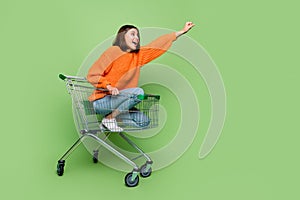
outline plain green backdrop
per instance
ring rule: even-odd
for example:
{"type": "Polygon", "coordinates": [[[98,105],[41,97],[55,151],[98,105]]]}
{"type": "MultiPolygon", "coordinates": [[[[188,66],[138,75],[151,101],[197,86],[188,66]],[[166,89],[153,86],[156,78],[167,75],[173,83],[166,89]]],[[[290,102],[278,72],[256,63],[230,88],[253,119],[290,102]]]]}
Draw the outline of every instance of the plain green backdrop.
{"type": "Polygon", "coordinates": [[[300,100],[299,89],[299,3],[293,0],[279,1],[240,1],[236,0],[218,1],[187,0],[183,1],[142,0],[138,1],[57,0],[47,1],[28,0],[24,1],[6,1],[0,2],[1,42],[1,138],[0,142],[1,162],[0,169],[1,199],[183,199],[295,199],[299,199],[299,170],[300,166],[299,155],[299,104],[300,100]],[[76,74],[82,62],[92,49],[101,42],[114,34],[121,25],[129,23],[142,27],[160,27],[179,30],[186,21],[193,21],[196,25],[188,35],[204,47],[217,65],[225,83],[227,98],[227,115],[222,135],[210,155],[202,160],[198,159],[199,148],[204,136],[200,132],[190,147],[181,158],[168,167],[155,172],[147,179],[142,179],[139,186],[135,188],[126,188],[123,183],[123,173],[100,164],[92,164],[90,154],[81,146],[68,160],[64,177],[58,177],[55,172],[57,161],[62,154],[78,137],[73,122],[70,99],[62,82],[56,77],[59,73],[76,74]]]}

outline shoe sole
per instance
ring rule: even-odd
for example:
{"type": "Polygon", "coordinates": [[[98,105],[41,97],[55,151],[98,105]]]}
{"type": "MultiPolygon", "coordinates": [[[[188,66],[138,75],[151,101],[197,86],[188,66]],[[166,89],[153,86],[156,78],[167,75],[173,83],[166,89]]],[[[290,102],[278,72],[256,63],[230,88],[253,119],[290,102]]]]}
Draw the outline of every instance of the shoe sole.
{"type": "Polygon", "coordinates": [[[103,127],[108,130],[112,132],[122,132],[124,130],[122,129],[119,131],[112,130],[110,129],[102,123],[101,122],[102,127],[103,127]]]}

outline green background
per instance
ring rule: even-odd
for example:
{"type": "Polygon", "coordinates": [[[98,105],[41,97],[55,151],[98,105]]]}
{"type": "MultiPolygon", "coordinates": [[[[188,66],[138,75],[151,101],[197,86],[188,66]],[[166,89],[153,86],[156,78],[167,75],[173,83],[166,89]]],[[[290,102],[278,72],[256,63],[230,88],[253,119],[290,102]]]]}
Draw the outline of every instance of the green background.
{"type": "Polygon", "coordinates": [[[0,179],[1,185],[0,199],[81,199],[85,198],[114,199],[162,199],[166,198],[183,199],[299,199],[299,101],[299,29],[299,2],[290,0],[282,1],[240,1],[236,0],[220,1],[187,0],[183,1],[142,0],[138,1],[103,1],[89,0],[83,1],[59,0],[45,1],[30,0],[26,1],[0,1],[1,43],[1,143],[0,147],[1,157],[0,179]],[[227,116],[222,134],[216,146],[207,158],[199,160],[198,156],[200,145],[203,140],[203,134],[199,133],[191,146],[180,159],[168,167],[155,172],[150,178],[141,180],[138,188],[126,188],[123,183],[124,173],[99,164],[92,164],[90,155],[81,145],[67,162],[65,176],[59,177],[55,174],[56,162],[62,154],[77,138],[71,112],[71,102],[63,84],[57,77],[58,73],[76,74],[81,64],[90,51],[102,41],[114,34],[121,25],[129,23],[142,27],[160,27],[179,30],[186,21],[193,21],[196,25],[188,35],[205,48],[217,65],[225,83],[227,98],[227,116]]]}

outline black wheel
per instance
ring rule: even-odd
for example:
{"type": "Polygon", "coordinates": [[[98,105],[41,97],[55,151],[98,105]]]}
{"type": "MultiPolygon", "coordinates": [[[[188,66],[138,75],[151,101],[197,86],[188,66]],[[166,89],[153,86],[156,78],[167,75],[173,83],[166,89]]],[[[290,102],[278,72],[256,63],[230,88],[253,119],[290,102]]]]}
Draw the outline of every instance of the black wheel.
{"type": "Polygon", "coordinates": [[[132,177],[133,173],[131,172],[132,173],[128,173],[125,177],[125,182],[126,186],[130,187],[134,187],[138,185],[139,181],[139,176],[136,176],[134,180],[132,180],[132,177]]]}
{"type": "Polygon", "coordinates": [[[152,168],[150,167],[147,172],[146,169],[147,165],[145,163],[142,167],[141,165],[140,172],[141,177],[145,178],[150,176],[152,172],[152,168]]]}
{"type": "Polygon", "coordinates": [[[98,158],[97,157],[93,157],[93,161],[94,163],[98,163],[98,158]]]}
{"type": "Polygon", "coordinates": [[[98,152],[99,151],[95,150],[92,152],[94,153],[93,156],[93,161],[94,163],[98,163],[98,152]]]}
{"type": "Polygon", "coordinates": [[[58,160],[57,169],[57,174],[58,176],[62,176],[64,172],[64,168],[65,162],[64,160],[60,160],[59,162],[58,160]]]}

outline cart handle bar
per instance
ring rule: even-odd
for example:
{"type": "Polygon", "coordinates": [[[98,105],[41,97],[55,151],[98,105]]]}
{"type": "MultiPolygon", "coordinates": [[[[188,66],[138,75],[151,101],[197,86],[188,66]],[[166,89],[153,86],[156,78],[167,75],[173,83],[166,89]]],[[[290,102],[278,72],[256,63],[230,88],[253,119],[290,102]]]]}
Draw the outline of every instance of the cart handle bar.
{"type": "Polygon", "coordinates": [[[59,74],[59,78],[63,80],[68,79],[79,81],[87,81],[86,78],[82,77],[72,76],[67,76],[63,74],[59,74]]]}

